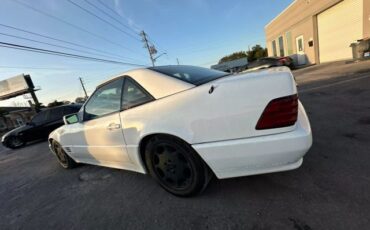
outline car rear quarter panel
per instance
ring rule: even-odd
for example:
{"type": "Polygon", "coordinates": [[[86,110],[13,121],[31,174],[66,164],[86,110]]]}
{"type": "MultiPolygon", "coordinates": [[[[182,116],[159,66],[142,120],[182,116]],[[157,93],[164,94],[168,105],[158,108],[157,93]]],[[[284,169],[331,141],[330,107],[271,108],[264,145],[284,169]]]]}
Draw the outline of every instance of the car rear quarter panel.
{"type": "Polygon", "coordinates": [[[161,133],[170,134],[179,137],[191,144],[196,144],[217,141],[251,137],[291,131],[296,127],[290,127],[267,130],[255,130],[256,124],[267,104],[273,99],[298,93],[290,71],[285,68],[274,68],[276,69],[267,70],[256,73],[230,76],[160,99],[156,100],[145,105],[130,109],[122,112],[121,117],[122,125],[125,138],[127,145],[137,146],[142,138],[153,133],[161,133]],[[214,91],[209,93],[211,86],[214,86],[214,91]]]}

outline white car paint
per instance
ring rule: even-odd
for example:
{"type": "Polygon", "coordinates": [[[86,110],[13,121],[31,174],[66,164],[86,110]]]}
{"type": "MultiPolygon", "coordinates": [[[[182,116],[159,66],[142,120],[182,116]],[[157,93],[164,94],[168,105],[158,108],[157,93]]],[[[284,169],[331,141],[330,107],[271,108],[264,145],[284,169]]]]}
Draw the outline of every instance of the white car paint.
{"type": "Polygon", "coordinates": [[[293,131],[278,134],[232,140],[223,141],[192,145],[194,148],[214,171],[218,178],[225,178],[252,175],[264,173],[283,171],[294,169],[299,167],[302,163],[304,155],[312,144],[312,137],[310,125],[304,109],[300,102],[299,107],[298,120],[293,131]]]}
{"type": "MultiPolygon", "coordinates": [[[[194,87],[194,85],[178,80],[148,69],[137,69],[118,75],[109,80],[117,79],[115,78],[123,76],[128,76],[133,77],[135,81],[139,82],[141,86],[149,92],[153,97],[157,99],[161,98],[183,91],[187,90],[194,87]]],[[[104,84],[105,82],[101,83],[104,84]]]]}
{"type": "Polygon", "coordinates": [[[215,173],[218,178],[241,176],[293,169],[300,166],[303,156],[311,146],[312,138],[308,119],[300,103],[298,122],[293,126],[281,128],[262,130],[255,130],[256,124],[267,104],[273,99],[290,95],[297,94],[297,89],[290,70],[285,67],[279,67],[257,72],[229,76],[198,86],[146,69],[135,70],[124,73],[118,77],[129,76],[142,86],[156,99],[152,102],[93,120],[63,126],[51,133],[49,139],[58,141],[64,149],[76,162],[80,162],[146,173],[145,167],[141,158],[139,146],[141,141],[147,136],[153,134],[169,134],[180,138],[190,144],[215,173]],[[110,130],[106,128],[111,125],[119,125],[118,129],[110,130]],[[214,91],[210,95],[209,90],[213,85],[214,91]]]}

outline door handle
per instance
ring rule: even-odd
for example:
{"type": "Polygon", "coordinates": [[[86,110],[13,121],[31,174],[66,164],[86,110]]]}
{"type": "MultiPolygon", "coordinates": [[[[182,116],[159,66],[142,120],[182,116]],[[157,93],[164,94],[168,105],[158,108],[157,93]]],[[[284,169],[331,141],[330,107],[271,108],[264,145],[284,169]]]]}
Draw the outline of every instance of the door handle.
{"type": "Polygon", "coordinates": [[[108,125],[107,128],[109,130],[119,129],[121,127],[120,124],[112,123],[108,125]]]}

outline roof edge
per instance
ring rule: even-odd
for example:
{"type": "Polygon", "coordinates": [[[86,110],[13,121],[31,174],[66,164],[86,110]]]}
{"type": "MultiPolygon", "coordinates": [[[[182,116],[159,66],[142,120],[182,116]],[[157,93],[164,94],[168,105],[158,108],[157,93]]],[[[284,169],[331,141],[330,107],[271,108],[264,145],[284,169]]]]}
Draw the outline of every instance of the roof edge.
{"type": "Polygon", "coordinates": [[[267,24],[264,26],[265,29],[270,25],[276,20],[292,6],[297,2],[299,1],[297,0],[295,0],[289,5],[281,12],[275,17],[267,24]]]}

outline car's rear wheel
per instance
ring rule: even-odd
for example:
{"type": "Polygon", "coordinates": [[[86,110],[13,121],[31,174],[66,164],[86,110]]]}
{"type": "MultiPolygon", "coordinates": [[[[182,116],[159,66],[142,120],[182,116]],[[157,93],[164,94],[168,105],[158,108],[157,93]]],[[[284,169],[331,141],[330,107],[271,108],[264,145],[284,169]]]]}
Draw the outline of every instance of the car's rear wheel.
{"type": "Polygon", "coordinates": [[[192,148],[185,142],[176,138],[168,136],[154,136],[148,143],[145,150],[145,161],[150,174],[153,176],[164,189],[177,196],[191,196],[197,194],[203,190],[209,181],[211,175],[209,169],[192,148]]]}
{"type": "Polygon", "coordinates": [[[8,138],[6,146],[10,148],[15,149],[22,147],[26,144],[23,140],[16,136],[11,136],[13,137],[9,137],[9,140],[8,138]]]}
{"type": "Polygon", "coordinates": [[[53,141],[52,144],[52,148],[58,160],[58,161],[62,167],[66,169],[70,169],[76,167],[77,163],[71,158],[66,154],[62,147],[57,141],[53,141]]]}

